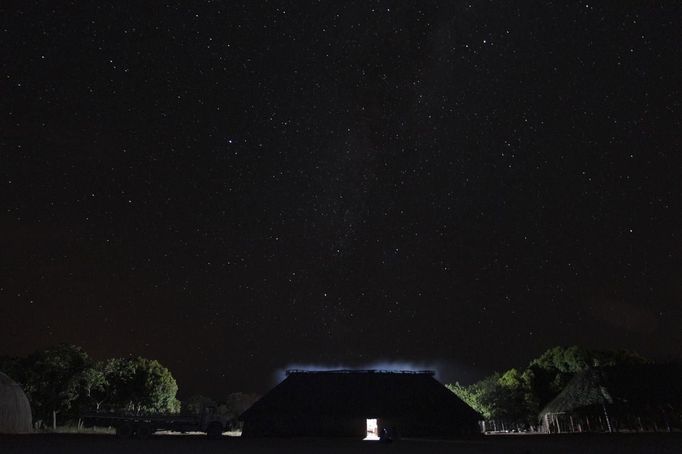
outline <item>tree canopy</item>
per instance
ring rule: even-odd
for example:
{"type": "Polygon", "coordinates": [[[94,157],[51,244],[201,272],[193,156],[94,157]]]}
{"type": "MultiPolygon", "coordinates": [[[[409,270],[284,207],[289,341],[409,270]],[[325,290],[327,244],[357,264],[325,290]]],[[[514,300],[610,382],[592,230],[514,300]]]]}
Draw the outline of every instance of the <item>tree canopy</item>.
{"type": "Polygon", "coordinates": [[[97,367],[103,375],[106,384],[102,393],[109,397],[106,401],[107,407],[140,413],[147,412],[178,412],[180,408],[180,403],[176,398],[178,386],[170,371],[157,361],[139,357],[133,358],[115,358],[98,363],[97,367]]]}
{"type": "Polygon", "coordinates": [[[54,424],[56,414],[69,412],[81,395],[87,376],[86,370],[92,367],[92,363],[86,352],[78,346],[66,344],[61,345],[31,354],[25,363],[27,367],[23,375],[24,385],[36,419],[46,420],[51,416],[54,424]]]}
{"type": "Polygon", "coordinates": [[[183,413],[194,414],[199,414],[203,413],[204,409],[208,407],[216,407],[217,405],[215,401],[209,397],[202,395],[193,395],[185,399],[183,399],[181,407],[183,413]]]}
{"type": "Polygon", "coordinates": [[[35,421],[50,422],[55,425],[58,417],[62,420],[76,418],[81,410],[98,410],[103,406],[110,410],[136,412],[177,412],[180,408],[180,404],[176,397],[178,386],[170,371],[157,361],[140,357],[107,359],[95,363],[81,347],[67,344],[60,345],[36,352],[24,358],[0,357],[0,369],[12,374],[14,379],[22,385],[31,404],[35,421]]]}
{"type": "Polygon", "coordinates": [[[466,386],[457,383],[446,386],[487,419],[502,419],[516,421],[535,422],[538,414],[545,405],[560,393],[575,374],[592,367],[645,364],[646,360],[635,353],[626,351],[605,351],[591,350],[576,346],[550,348],[537,358],[533,359],[523,371],[513,368],[501,373],[497,372],[473,384],[466,386]]]}

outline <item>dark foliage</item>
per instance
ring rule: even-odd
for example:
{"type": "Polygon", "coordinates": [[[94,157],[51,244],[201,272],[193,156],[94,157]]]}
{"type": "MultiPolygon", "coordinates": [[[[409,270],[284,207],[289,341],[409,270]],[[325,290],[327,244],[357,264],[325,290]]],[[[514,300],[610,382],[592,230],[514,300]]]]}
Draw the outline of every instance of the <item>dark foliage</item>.
{"type": "Polygon", "coordinates": [[[576,346],[550,348],[538,358],[532,360],[526,369],[522,371],[513,368],[501,374],[497,373],[469,386],[464,386],[457,383],[447,386],[456,394],[486,418],[535,423],[538,414],[543,407],[561,392],[576,373],[596,367],[643,365],[648,362],[636,353],[625,351],[605,351],[591,350],[576,346]]]}
{"type": "Polygon", "coordinates": [[[54,347],[35,352],[24,358],[6,357],[0,358],[0,370],[10,373],[22,386],[30,401],[35,421],[55,425],[70,419],[76,419],[81,411],[105,409],[119,411],[150,412],[179,411],[179,403],[176,398],[177,385],[170,371],[157,361],[138,357],[134,358],[114,359],[94,362],[80,346],[61,344],[54,347]]]}

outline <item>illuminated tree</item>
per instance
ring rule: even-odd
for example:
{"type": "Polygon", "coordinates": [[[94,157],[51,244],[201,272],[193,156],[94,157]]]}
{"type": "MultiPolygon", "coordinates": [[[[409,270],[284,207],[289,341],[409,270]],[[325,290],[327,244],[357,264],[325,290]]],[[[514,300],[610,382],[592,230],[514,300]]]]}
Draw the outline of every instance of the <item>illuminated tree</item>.
{"type": "Polygon", "coordinates": [[[495,373],[472,385],[464,386],[457,383],[447,387],[487,419],[503,419],[517,421],[524,421],[534,424],[539,411],[560,392],[577,373],[592,367],[642,364],[647,361],[635,353],[624,351],[595,351],[573,346],[568,348],[558,347],[550,348],[539,357],[531,361],[528,367],[523,371],[513,368],[501,374],[495,373]]]}
{"type": "Polygon", "coordinates": [[[139,357],[110,359],[100,365],[107,383],[107,392],[109,396],[107,403],[113,407],[138,413],[145,412],[179,412],[180,404],[176,397],[178,387],[176,382],[169,370],[157,361],[139,357]]]}

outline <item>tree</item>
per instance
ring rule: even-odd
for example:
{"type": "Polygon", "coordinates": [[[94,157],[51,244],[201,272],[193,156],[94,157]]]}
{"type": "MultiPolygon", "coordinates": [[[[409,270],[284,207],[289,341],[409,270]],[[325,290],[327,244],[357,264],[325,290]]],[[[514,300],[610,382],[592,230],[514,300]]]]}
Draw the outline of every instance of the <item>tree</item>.
{"type": "Polygon", "coordinates": [[[516,369],[510,369],[501,375],[497,373],[491,375],[478,382],[468,386],[463,386],[458,383],[446,386],[486,419],[503,419],[511,421],[527,421],[531,415],[537,414],[537,407],[529,396],[530,392],[529,375],[520,372],[516,369]]]}
{"type": "Polygon", "coordinates": [[[228,395],[225,402],[225,405],[232,418],[235,419],[257,401],[261,397],[257,394],[237,392],[228,395]]]}
{"type": "Polygon", "coordinates": [[[179,412],[181,403],[176,399],[177,389],[177,384],[170,371],[157,361],[139,357],[133,358],[116,358],[105,361],[99,366],[107,383],[108,405],[119,409],[138,413],[145,412],[179,412]]]}
{"type": "Polygon", "coordinates": [[[235,429],[241,428],[241,422],[237,419],[241,414],[261,397],[257,394],[237,392],[228,395],[225,401],[220,403],[217,408],[218,414],[230,419],[232,428],[235,429]]]}
{"type": "Polygon", "coordinates": [[[99,366],[100,363],[87,368],[80,372],[75,378],[80,385],[81,392],[78,399],[80,407],[94,409],[98,411],[103,402],[106,400],[108,391],[108,383],[104,373],[99,366]]]}
{"type": "Polygon", "coordinates": [[[194,395],[182,401],[182,412],[192,414],[202,414],[205,408],[213,406],[214,408],[217,404],[210,398],[206,396],[200,395],[194,395]]]}
{"type": "Polygon", "coordinates": [[[569,347],[554,347],[549,349],[539,357],[531,361],[528,369],[533,372],[532,390],[538,402],[539,407],[543,407],[561,392],[572,378],[579,372],[591,367],[600,367],[622,365],[634,365],[647,363],[645,359],[636,353],[623,350],[613,351],[607,351],[591,350],[576,346],[569,347]]]}
{"type": "Polygon", "coordinates": [[[81,396],[83,381],[83,372],[91,366],[91,362],[86,352],[81,348],[74,345],[61,344],[56,347],[34,353],[28,357],[25,363],[24,378],[24,389],[32,405],[34,416],[39,420],[46,420],[51,417],[53,429],[57,427],[57,415],[74,409],[73,403],[81,396]]]}
{"type": "Polygon", "coordinates": [[[9,373],[14,380],[22,384],[31,404],[35,421],[51,421],[54,429],[57,424],[57,418],[77,418],[81,410],[100,410],[103,405],[114,410],[142,412],[179,412],[181,403],[176,399],[177,384],[170,371],[157,361],[139,357],[119,359],[111,359],[95,363],[80,346],[62,344],[42,351],[37,351],[25,358],[0,357],[0,370],[9,373]]]}
{"type": "Polygon", "coordinates": [[[523,371],[513,368],[501,374],[495,373],[470,386],[463,386],[458,383],[447,387],[487,419],[502,419],[534,423],[539,411],[562,390],[576,373],[591,367],[643,364],[647,361],[635,353],[624,351],[599,351],[573,346],[568,348],[560,347],[550,348],[537,358],[532,360],[527,368],[523,371]]]}
{"type": "Polygon", "coordinates": [[[480,381],[468,386],[463,386],[458,383],[447,385],[446,386],[465,402],[484,417],[486,419],[493,419],[499,416],[498,405],[502,398],[501,394],[502,392],[499,382],[500,375],[497,372],[480,381]]]}

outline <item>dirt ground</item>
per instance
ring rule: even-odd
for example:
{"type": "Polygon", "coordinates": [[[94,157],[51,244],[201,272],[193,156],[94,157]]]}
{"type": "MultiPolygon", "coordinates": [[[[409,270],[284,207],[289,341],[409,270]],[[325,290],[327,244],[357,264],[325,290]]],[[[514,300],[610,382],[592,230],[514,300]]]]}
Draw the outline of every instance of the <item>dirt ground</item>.
{"type": "Polygon", "coordinates": [[[283,453],[381,453],[399,454],[406,453],[477,453],[492,454],[496,453],[515,454],[582,454],[605,453],[612,454],[645,453],[682,454],[682,433],[662,434],[611,434],[539,435],[489,436],[473,440],[401,440],[388,444],[372,441],[337,439],[245,439],[234,437],[225,437],[220,440],[208,440],[204,436],[156,435],[146,440],[122,440],[110,435],[54,434],[15,435],[0,435],[0,454],[16,454],[66,453],[70,454],[93,453],[98,454],[121,453],[175,454],[206,453],[238,454],[283,453]]]}

